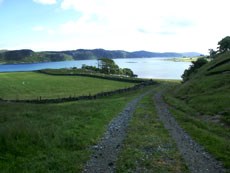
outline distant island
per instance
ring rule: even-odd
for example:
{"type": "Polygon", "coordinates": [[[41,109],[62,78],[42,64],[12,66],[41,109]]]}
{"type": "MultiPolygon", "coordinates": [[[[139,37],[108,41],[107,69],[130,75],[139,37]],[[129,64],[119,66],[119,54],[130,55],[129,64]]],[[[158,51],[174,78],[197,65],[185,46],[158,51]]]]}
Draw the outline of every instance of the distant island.
{"type": "Polygon", "coordinates": [[[199,56],[202,54],[195,52],[188,52],[182,53],[170,52],[158,53],[160,52],[138,51],[131,52],[120,50],[115,50],[93,49],[79,49],[75,50],[59,51],[52,51],[34,52],[33,50],[27,49],[24,49],[20,50],[0,50],[0,63],[3,64],[9,64],[26,63],[47,62],[61,61],[76,60],[86,60],[104,58],[114,59],[119,58],[140,58],[161,57],[188,57],[199,56]]]}

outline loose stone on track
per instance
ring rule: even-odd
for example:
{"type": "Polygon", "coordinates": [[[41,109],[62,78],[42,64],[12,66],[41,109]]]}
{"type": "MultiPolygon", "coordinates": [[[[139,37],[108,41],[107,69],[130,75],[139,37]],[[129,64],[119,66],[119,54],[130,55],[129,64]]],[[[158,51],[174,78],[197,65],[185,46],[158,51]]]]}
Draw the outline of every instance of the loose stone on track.
{"type": "Polygon", "coordinates": [[[93,153],[90,160],[87,163],[83,171],[83,173],[111,173],[115,172],[115,163],[123,141],[126,135],[126,131],[130,120],[135,110],[137,103],[146,95],[150,93],[151,92],[146,92],[135,99],[128,103],[124,110],[116,117],[111,121],[107,128],[107,130],[103,137],[98,144],[92,147],[93,153]]]}
{"type": "Polygon", "coordinates": [[[154,97],[155,103],[159,117],[163,123],[165,127],[169,132],[172,137],[175,141],[181,154],[185,161],[191,173],[221,173],[225,172],[225,171],[220,163],[214,159],[211,155],[204,150],[204,148],[194,141],[178,124],[174,118],[171,114],[168,109],[168,106],[163,100],[161,93],[157,93],[154,97]]]}

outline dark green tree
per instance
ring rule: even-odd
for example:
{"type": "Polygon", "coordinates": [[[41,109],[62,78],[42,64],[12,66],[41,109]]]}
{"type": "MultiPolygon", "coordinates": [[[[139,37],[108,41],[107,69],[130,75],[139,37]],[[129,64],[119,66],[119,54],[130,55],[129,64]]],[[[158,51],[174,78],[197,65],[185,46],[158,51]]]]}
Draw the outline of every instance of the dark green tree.
{"type": "Polygon", "coordinates": [[[207,63],[209,62],[204,58],[200,58],[198,59],[197,60],[197,61],[192,62],[192,65],[190,65],[189,69],[185,70],[182,76],[181,76],[183,80],[183,82],[185,82],[187,81],[191,78],[191,74],[194,74],[197,70],[198,69],[207,63]]]}
{"type": "Polygon", "coordinates": [[[132,77],[134,76],[134,74],[132,70],[128,68],[124,68],[123,70],[122,68],[122,74],[127,76],[132,77]]]}
{"type": "Polygon", "coordinates": [[[101,58],[100,60],[99,58],[98,65],[99,69],[101,69],[101,72],[107,74],[118,74],[119,72],[119,68],[117,64],[111,59],[105,58],[101,58]]]}
{"type": "Polygon", "coordinates": [[[230,36],[227,36],[220,41],[218,43],[219,46],[218,49],[220,53],[228,51],[230,51],[230,36]]]}
{"type": "Polygon", "coordinates": [[[210,54],[209,58],[213,58],[217,53],[218,52],[213,49],[209,49],[209,56],[210,54]]]}

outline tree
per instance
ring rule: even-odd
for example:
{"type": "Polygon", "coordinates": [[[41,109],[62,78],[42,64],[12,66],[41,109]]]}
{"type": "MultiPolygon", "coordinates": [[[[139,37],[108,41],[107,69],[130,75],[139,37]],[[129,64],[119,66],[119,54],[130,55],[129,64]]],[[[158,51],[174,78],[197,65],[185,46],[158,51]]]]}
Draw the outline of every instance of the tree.
{"type": "Polygon", "coordinates": [[[181,76],[183,80],[183,82],[185,82],[189,80],[191,76],[191,74],[195,73],[197,70],[198,69],[207,63],[209,62],[204,58],[200,58],[198,59],[197,60],[197,61],[192,62],[192,65],[190,65],[189,69],[185,70],[182,76],[181,76]]]}
{"type": "Polygon", "coordinates": [[[111,59],[106,58],[102,58],[100,59],[99,59],[98,63],[98,67],[100,68],[102,73],[111,74],[115,74],[119,72],[119,68],[117,64],[115,64],[115,62],[111,59]]]}
{"type": "Polygon", "coordinates": [[[227,36],[220,41],[218,43],[219,46],[218,49],[220,53],[228,51],[230,51],[230,36],[227,36]]]}
{"type": "Polygon", "coordinates": [[[213,49],[209,49],[209,52],[210,58],[213,58],[217,53],[218,52],[213,49]]]}
{"type": "Polygon", "coordinates": [[[134,76],[134,74],[132,70],[128,68],[126,68],[122,69],[123,76],[124,75],[132,77],[134,76]]]}

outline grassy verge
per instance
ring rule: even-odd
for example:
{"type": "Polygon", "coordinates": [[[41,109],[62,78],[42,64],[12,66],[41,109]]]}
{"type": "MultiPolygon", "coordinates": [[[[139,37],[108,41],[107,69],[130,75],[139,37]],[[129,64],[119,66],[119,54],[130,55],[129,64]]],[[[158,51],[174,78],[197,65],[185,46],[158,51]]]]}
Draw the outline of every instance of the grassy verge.
{"type": "Polygon", "coordinates": [[[31,72],[22,72],[20,73],[0,73],[0,79],[1,83],[0,88],[0,98],[5,99],[36,99],[40,97],[44,99],[55,98],[59,98],[72,96],[73,97],[92,94],[91,95],[101,92],[111,91],[122,88],[130,87],[136,84],[132,83],[116,81],[87,77],[77,76],[54,76],[31,72]]]}
{"type": "Polygon", "coordinates": [[[123,146],[123,150],[122,150],[117,163],[117,172],[123,173],[134,172],[163,172],[161,173],[173,172],[177,173],[182,172],[184,173],[188,171],[177,150],[174,142],[169,135],[167,131],[162,124],[158,118],[153,102],[152,95],[148,95],[139,104],[132,120],[129,126],[128,134],[123,146]]]}
{"type": "MultiPolygon", "coordinates": [[[[171,106],[170,110],[173,114],[181,126],[183,128],[191,135],[193,139],[203,146],[206,150],[223,163],[225,167],[229,169],[230,167],[230,129],[226,125],[222,119],[222,116],[210,116],[206,114],[202,114],[198,111],[202,105],[202,99],[200,102],[197,97],[197,107],[192,107],[187,103],[182,100],[178,99],[174,97],[170,94],[166,94],[165,99],[171,106]]],[[[215,102],[211,102],[213,105],[215,108],[215,102]]]]}
{"type": "Polygon", "coordinates": [[[95,144],[104,132],[106,126],[110,120],[120,112],[127,103],[129,101],[137,95],[145,91],[140,89],[139,91],[126,93],[107,98],[90,101],[86,101],[72,102],[60,104],[45,104],[40,105],[32,104],[24,104],[20,103],[16,104],[6,103],[0,103],[1,108],[0,113],[0,171],[5,172],[81,172],[84,164],[90,157],[89,146],[95,144]]]}

